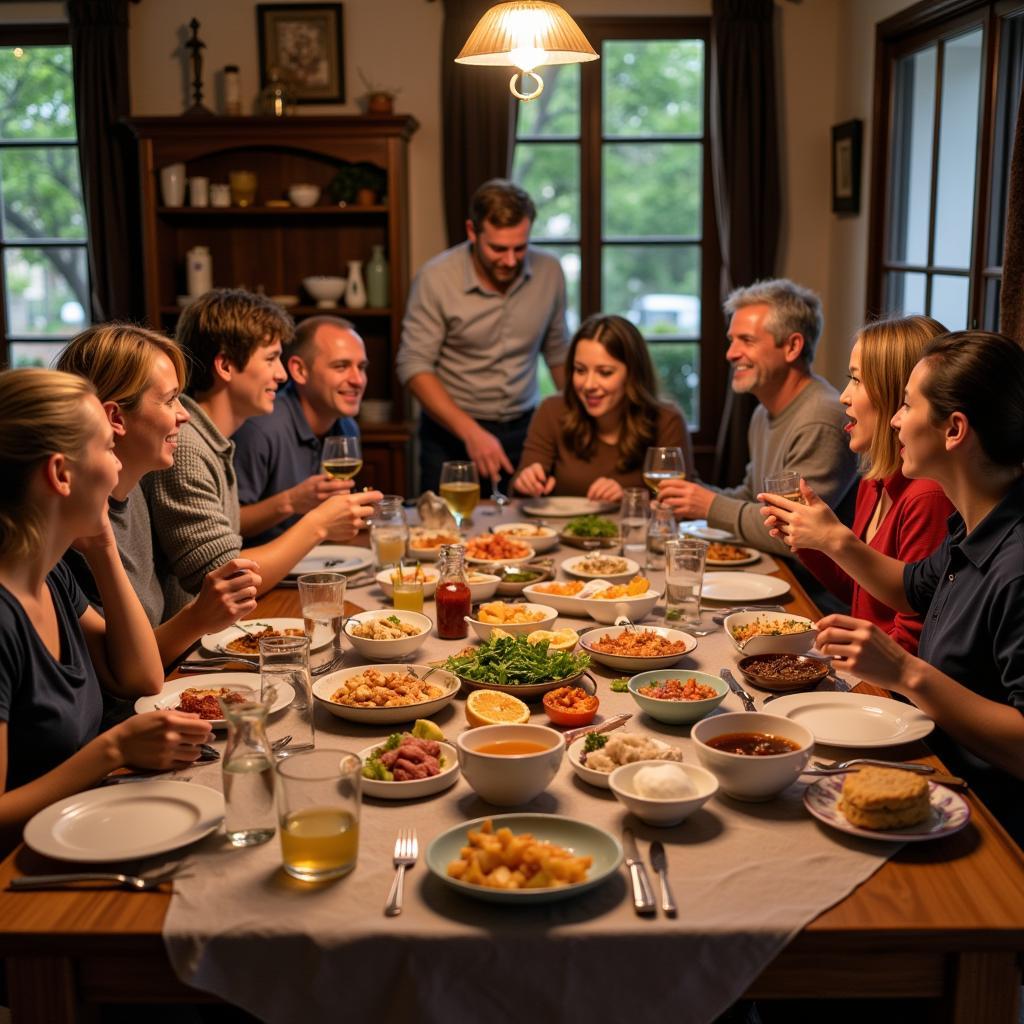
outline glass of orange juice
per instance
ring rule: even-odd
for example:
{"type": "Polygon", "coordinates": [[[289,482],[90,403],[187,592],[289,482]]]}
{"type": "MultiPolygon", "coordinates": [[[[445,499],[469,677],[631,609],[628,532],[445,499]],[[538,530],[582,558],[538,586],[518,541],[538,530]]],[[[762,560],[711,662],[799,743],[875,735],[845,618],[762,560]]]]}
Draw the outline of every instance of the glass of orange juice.
{"type": "Polygon", "coordinates": [[[403,574],[403,570],[397,569],[393,575],[393,605],[396,610],[404,610],[422,613],[424,604],[424,585],[421,578],[409,578],[403,574]]]}
{"type": "Polygon", "coordinates": [[[284,871],[302,881],[317,882],[343,876],[355,867],[358,855],[362,767],[359,757],[347,751],[322,749],[296,753],[279,760],[276,765],[276,795],[284,871]]]}

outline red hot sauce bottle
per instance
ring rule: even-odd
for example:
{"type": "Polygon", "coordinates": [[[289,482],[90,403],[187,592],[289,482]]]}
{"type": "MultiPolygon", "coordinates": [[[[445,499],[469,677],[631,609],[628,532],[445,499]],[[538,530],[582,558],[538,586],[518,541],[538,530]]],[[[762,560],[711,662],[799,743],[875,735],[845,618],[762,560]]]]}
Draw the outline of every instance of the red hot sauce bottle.
{"type": "Polygon", "coordinates": [[[462,544],[442,546],[440,552],[440,571],[435,596],[437,634],[440,639],[460,639],[467,636],[468,628],[465,618],[470,613],[471,601],[471,592],[465,576],[464,563],[465,548],[462,544]]]}

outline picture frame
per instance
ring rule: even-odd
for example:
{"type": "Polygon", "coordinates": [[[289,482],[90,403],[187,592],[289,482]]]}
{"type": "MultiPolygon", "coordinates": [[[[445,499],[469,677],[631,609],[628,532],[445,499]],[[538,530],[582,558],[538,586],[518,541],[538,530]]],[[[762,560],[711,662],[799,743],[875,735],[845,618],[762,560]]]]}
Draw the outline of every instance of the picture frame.
{"type": "Polygon", "coordinates": [[[856,214],[860,213],[863,121],[858,119],[832,126],[831,190],[832,196],[832,212],[840,214],[856,214]]]}
{"type": "Polygon", "coordinates": [[[304,4],[274,3],[256,5],[259,45],[259,64],[261,89],[269,82],[271,69],[276,69],[287,80],[297,104],[320,104],[343,103],[345,99],[342,3],[316,3],[304,4]]]}

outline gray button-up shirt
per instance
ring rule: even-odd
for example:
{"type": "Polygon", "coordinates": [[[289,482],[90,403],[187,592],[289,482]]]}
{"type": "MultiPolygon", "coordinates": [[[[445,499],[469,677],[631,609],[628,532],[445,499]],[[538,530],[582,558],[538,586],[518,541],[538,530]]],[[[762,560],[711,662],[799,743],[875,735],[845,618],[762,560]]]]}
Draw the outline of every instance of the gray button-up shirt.
{"type": "Polygon", "coordinates": [[[549,366],[563,365],[567,357],[565,281],[557,258],[535,249],[528,249],[520,275],[504,294],[481,283],[474,269],[470,243],[465,242],[434,257],[422,267],[413,284],[403,322],[401,343],[396,360],[396,373],[403,386],[419,373],[435,373],[457,406],[476,419],[495,421],[513,420],[534,408],[538,401],[537,356],[542,353],[549,366]]]}

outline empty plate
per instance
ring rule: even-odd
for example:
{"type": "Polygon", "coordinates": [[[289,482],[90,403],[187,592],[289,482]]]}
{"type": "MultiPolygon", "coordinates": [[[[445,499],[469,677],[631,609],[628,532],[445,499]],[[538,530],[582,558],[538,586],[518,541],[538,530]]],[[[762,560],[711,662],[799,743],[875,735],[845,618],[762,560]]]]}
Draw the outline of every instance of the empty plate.
{"type": "Polygon", "coordinates": [[[569,517],[600,514],[618,510],[619,502],[608,502],[592,501],[584,497],[558,496],[530,500],[522,506],[522,511],[532,516],[569,517]]]}
{"type": "Polygon", "coordinates": [[[895,700],[853,692],[829,692],[793,693],[773,700],[770,711],[800,723],[814,734],[816,742],[837,747],[868,748],[889,746],[919,740],[932,733],[934,722],[916,707],[895,700]]]}
{"type": "Polygon", "coordinates": [[[741,602],[765,600],[781,596],[789,592],[791,588],[787,582],[774,576],[743,572],[717,571],[705,577],[701,593],[702,598],[719,601],[741,602]]]}

